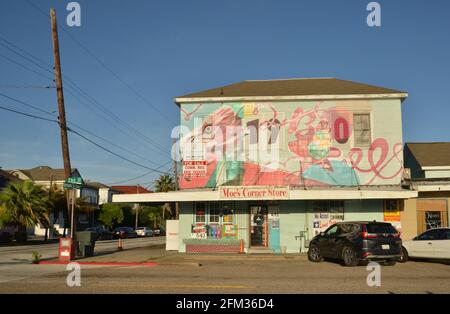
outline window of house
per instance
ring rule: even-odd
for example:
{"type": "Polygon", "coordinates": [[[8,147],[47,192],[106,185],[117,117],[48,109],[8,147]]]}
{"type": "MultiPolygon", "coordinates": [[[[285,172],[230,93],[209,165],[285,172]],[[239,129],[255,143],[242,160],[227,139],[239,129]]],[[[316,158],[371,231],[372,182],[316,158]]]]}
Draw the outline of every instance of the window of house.
{"type": "Polygon", "coordinates": [[[353,117],[354,139],[354,145],[357,146],[369,146],[371,143],[371,131],[370,118],[370,114],[354,114],[353,117]]]}
{"type": "Polygon", "coordinates": [[[195,223],[205,223],[206,221],[206,203],[198,202],[196,202],[195,205],[195,223]]]}

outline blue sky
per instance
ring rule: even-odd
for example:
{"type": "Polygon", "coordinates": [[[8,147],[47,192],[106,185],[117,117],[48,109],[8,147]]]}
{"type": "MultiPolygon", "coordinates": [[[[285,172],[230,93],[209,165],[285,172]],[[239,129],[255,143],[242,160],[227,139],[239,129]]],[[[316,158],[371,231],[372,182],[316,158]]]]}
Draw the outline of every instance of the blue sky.
{"type": "MultiPolygon", "coordinates": [[[[403,105],[404,141],[449,141],[450,127],[448,120],[450,110],[446,93],[450,85],[449,1],[413,1],[409,0],[381,1],[382,27],[370,28],[366,23],[368,0],[325,1],[205,0],[138,1],[100,0],[81,1],[81,27],[69,27],[65,25],[67,1],[29,0],[46,13],[52,7],[56,8],[59,22],[67,32],[60,31],[60,43],[63,73],[99,103],[145,136],[123,129],[93,107],[92,102],[80,100],[65,92],[67,119],[141,156],[135,156],[94,138],[99,143],[146,166],[153,167],[167,163],[171,145],[170,132],[180,118],[172,97],[248,79],[267,79],[301,77],[335,77],[407,91],[410,96],[403,105]],[[121,82],[71,39],[72,36],[86,47],[120,78],[121,82]],[[125,86],[122,81],[132,87],[145,101],[125,86]]],[[[5,168],[29,168],[39,165],[63,167],[58,126],[49,122],[34,120],[0,110],[0,167],[5,168]]],[[[49,19],[24,0],[0,0],[0,36],[51,65],[53,61],[49,19]]],[[[69,136],[72,166],[77,167],[85,178],[111,183],[141,175],[149,171],[110,155],[74,135],[69,136]]],[[[19,99],[48,111],[57,110],[55,90],[38,88],[14,88],[10,86],[38,86],[53,85],[50,80],[25,70],[0,56],[0,93],[19,99]]],[[[29,63],[0,45],[0,54],[44,74],[44,70],[29,63]]],[[[0,96],[0,105],[28,112],[39,113],[5,98],[0,96]]],[[[150,185],[158,175],[154,173],[128,183],[150,185]]]]}

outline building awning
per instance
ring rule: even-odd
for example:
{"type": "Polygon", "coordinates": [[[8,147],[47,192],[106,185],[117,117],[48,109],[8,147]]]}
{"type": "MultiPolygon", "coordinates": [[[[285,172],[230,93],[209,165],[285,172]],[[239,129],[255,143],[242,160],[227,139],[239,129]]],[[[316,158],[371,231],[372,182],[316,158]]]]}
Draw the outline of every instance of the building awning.
{"type": "Polygon", "coordinates": [[[216,190],[196,190],[156,193],[130,194],[117,194],[113,195],[113,202],[122,203],[169,202],[211,201],[246,201],[269,200],[350,200],[354,199],[358,200],[363,199],[406,199],[418,197],[418,192],[415,191],[397,188],[386,189],[380,188],[362,189],[354,188],[304,189],[292,189],[288,187],[230,187],[221,187],[216,190]]]}

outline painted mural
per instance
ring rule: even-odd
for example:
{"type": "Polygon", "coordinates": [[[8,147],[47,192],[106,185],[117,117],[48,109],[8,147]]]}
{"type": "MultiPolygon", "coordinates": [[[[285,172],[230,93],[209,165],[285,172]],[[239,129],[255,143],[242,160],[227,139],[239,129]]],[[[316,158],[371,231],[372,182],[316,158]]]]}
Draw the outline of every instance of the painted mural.
{"type": "Polygon", "coordinates": [[[184,163],[188,166],[194,161],[202,162],[203,168],[196,176],[187,172],[179,178],[181,189],[200,188],[211,188],[223,185],[251,186],[266,185],[317,186],[354,186],[399,184],[403,170],[401,134],[392,134],[386,131],[387,125],[381,130],[374,129],[371,121],[379,117],[372,114],[376,107],[369,101],[365,101],[356,111],[348,101],[335,102],[331,101],[315,102],[290,102],[181,104],[181,124],[185,131],[181,135],[180,144],[184,163]]]}

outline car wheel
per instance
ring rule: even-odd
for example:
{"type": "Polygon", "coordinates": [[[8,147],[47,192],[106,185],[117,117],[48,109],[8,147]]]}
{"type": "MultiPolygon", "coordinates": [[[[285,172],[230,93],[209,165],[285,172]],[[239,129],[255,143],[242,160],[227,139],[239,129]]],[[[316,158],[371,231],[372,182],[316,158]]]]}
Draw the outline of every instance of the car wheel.
{"type": "Polygon", "coordinates": [[[398,261],[394,260],[390,260],[383,262],[383,264],[381,265],[386,266],[392,266],[396,265],[396,262],[398,261]]]}
{"type": "Polygon", "coordinates": [[[323,259],[320,253],[320,249],[316,246],[311,246],[308,251],[308,257],[309,261],[316,262],[322,262],[323,260],[323,259]]]}
{"type": "Polygon", "coordinates": [[[349,246],[347,246],[343,248],[341,256],[342,260],[344,266],[352,267],[353,266],[357,266],[359,263],[355,250],[351,247],[349,246]]]}
{"type": "Polygon", "coordinates": [[[399,261],[399,262],[404,263],[408,261],[409,260],[409,256],[407,251],[403,246],[402,249],[402,256],[400,260],[399,261]]]}

